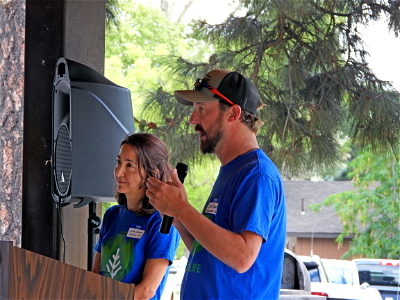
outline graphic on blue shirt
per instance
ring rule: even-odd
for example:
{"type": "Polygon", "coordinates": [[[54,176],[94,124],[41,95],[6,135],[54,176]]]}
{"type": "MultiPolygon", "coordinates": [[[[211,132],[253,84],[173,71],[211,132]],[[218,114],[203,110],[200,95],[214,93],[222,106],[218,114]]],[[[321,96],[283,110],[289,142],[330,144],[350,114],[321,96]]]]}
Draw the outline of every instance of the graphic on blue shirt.
{"type": "Polygon", "coordinates": [[[131,269],[132,268],[135,256],[135,240],[126,238],[126,232],[122,232],[104,242],[102,246],[101,265],[101,274],[107,277],[120,281],[122,281],[131,269]]]}
{"type": "MultiPolygon", "coordinates": [[[[160,215],[157,211],[151,215],[145,215],[139,216],[134,212],[127,210],[126,205],[117,205],[110,208],[105,212],[101,228],[98,242],[93,250],[101,253],[101,274],[108,277],[127,283],[139,284],[142,280],[143,272],[147,259],[167,259],[171,264],[174,259],[180,238],[179,234],[176,229],[172,226],[169,235],[160,234],[159,230],[162,220],[160,215]]],[[[166,283],[170,267],[168,267],[160,284],[152,300],[159,300],[166,283]]]]}

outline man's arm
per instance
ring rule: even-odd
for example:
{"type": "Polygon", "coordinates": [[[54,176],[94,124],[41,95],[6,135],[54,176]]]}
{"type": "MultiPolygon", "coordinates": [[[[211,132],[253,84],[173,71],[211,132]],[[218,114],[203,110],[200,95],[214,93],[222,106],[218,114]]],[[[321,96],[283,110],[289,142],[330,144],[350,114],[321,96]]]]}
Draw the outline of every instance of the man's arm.
{"type": "MultiPolygon", "coordinates": [[[[174,185],[168,185],[154,178],[148,178],[146,195],[148,196],[152,205],[161,212],[168,215],[176,218],[187,231],[195,239],[214,256],[240,273],[247,271],[253,264],[257,257],[263,240],[261,236],[251,231],[245,231],[239,234],[227,230],[217,225],[202,215],[188,203],[186,193],[184,187],[180,182],[177,175],[176,169],[170,174],[174,185]]],[[[177,223],[177,229],[181,232],[179,223],[177,223]]]]}
{"type": "Polygon", "coordinates": [[[199,212],[191,206],[181,210],[181,213],[176,217],[197,240],[200,244],[219,260],[231,267],[239,273],[246,272],[254,263],[258,255],[263,239],[262,237],[255,233],[250,231],[244,231],[239,234],[229,231],[217,225],[207,218],[199,213],[199,212]]]}
{"type": "Polygon", "coordinates": [[[194,241],[194,237],[193,236],[186,228],[181,222],[176,219],[174,219],[173,224],[180,234],[181,237],[185,245],[189,252],[190,252],[194,241]]]}

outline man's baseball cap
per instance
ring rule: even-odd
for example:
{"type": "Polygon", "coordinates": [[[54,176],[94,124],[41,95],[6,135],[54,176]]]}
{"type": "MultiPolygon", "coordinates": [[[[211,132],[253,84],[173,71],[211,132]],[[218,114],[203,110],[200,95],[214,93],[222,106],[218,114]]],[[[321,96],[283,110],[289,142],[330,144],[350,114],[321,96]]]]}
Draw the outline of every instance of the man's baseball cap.
{"type": "Polygon", "coordinates": [[[206,74],[203,79],[197,79],[193,90],[178,90],[173,93],[177,101],[182,104],[188,106],[193,106],[193,102],[209,102],[213,101],[224,100],[231,104],[231,105],[236,104],[245,110],[256,115],[257,108],[261,100],[259,93],[255,85],[250,80],[239,73],[221,69],[214,69],[206,74]]]}

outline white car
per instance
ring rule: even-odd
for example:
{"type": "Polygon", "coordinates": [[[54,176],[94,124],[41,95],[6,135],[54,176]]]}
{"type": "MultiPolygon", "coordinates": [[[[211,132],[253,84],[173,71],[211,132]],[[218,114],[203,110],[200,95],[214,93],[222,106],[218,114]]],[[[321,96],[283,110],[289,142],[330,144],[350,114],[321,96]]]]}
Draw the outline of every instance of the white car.
{"type": "Polygon", "coordinates": [[[360,284],[357,267],[355,262],[346,260],[326,259],[321,259],[330,279],[332,283],[341,284],[354,285],[359,286],[360,284]]]}
{"type": "Polygon", "coordinates": [[[367,283],[371,286],[379,290],[383,300],[400,300],[400,260],[376,259],[353,259],[356,265],[358,270],[360,281],[362,283],[367,283]]]}
{"type": "MultiPolygon", "coordinates": [[[[311,294],[314,295],[326,296],[328,300],[340,299],[353,300],[382,300],[378,290],[371,288],[367,285],[360,285],[357,271],[354,269],[350,272],[346,270],[332,270],[339,274],[345,274],[346,279],[339,279],[340,275],[334,275],[337,281],[342,283],[334,283],[328,273],[328,264],[331,269],[331,262],[327,262],[327,267],[318,255],[313,255],[312,257],[304,256],[298,256],[299,259],[302,260],[310,274],[311,284],[311,294]],[[351,284],[344,284],[342,282],[353,283],[351,284]]],[[[344,265],[349,266],[349,264],[337,262],[336,267],[339,268],[344,265]]]]}
{"type": "Polygon", "coordinates": [[[311,283],[311,287],[312,295],[325,295],[327,298],[327,300],[345,300],[382,300],[378,290],[365,286],[356,286],[343,284],[327,283],[311,283]]]}

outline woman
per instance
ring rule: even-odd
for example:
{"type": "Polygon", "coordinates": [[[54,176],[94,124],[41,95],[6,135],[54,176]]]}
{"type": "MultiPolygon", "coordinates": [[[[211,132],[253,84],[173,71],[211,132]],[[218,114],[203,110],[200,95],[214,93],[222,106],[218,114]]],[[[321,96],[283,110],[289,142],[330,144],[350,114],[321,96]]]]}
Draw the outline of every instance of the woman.
{"type": "Polygon", "coordinates": [[[93,266],[93,272],[124,282],[135,284],[134,299],[160,299],[169,273],[169,267],[173,260],[178,246],[180,237],[176,229],[172,227],[169,235],[158,233],[162,219],[160,215],[151,205],[145,193],[146,189],[146,181],[148,177],[155,177],[164,182],[168,180],[171,169],[168,159],[169,155],[167,148],[163,142],[154,135],[143,133],[128,135],[122,143],[114,172],[117,188],[116,198],[119,205],[113,206],[105,212],[98,242],[94,249],[96,253],[93,266]]]}

